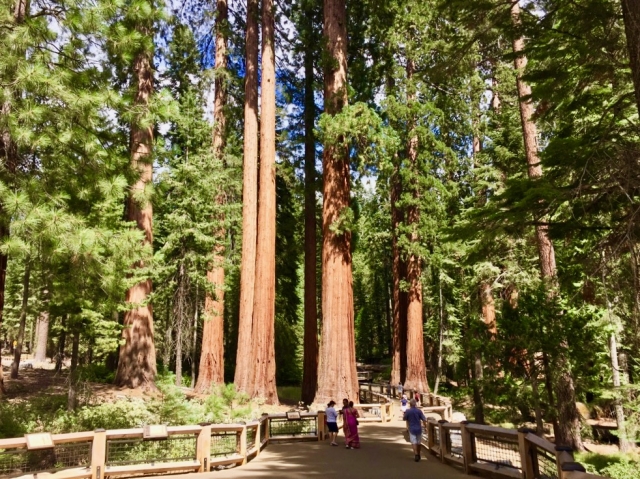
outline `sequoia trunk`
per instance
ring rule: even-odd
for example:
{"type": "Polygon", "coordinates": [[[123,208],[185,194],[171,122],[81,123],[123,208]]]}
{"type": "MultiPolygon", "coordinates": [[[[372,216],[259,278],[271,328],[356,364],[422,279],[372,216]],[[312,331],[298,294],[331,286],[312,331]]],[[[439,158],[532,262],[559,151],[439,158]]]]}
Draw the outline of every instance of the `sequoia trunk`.
{"type": "Polygon", "coordinates": [[[258,0],[247,0],[246,61],[244,114],[244,143],[242,249],[238,341],[234,382],[237,390],[246,392],[253,365],[252,337],[256,258],[257,226],[258,164],[258,19],[258,0]]]}
{"type": "Polygon", "coordinates": [[[248,391],[252,397],[263,398],[267,404],[278,404],[278,399],[275,379],[275,344],[274,340],[275,314],[275,263],[276,223],[275,110],[275,24],[273,0],[262,0],[262,70],[261,93],[259,191],[258,214],[257,245],[254,296],[252,346],[254,357],[253,379],[248,391]]]}
{"type": "Polygon", "coordinates": [[[318,352],[317,297],[316,268],[316,189],[315,184],[316,176],[315,161],[316,157],[314,128],[315,120],[314,75],[314,47],[308,39],[305,46],[305,57],[304,61],[305,75],[305,109],[304,113],[305,131],[305,246],[304,283],[304,342],[303,375],[301,398],[305,404],[312,404],[314,400],[317,386],[318,352]]]}
{"type": "MultiPolygon", "coordinates": [[[[322,293],[322,312],[323,316],[318,385],[316,403],[325,403],[334,398],[349,398],[358,402],[358,385],[356,367],[351,243],[351,231],[347,228],[335,228],[347,212],[350,200],[350,166],[348,152],[336,145],[326,144],[323,153],[323,204],[322,293]]],[[[326,54],[329,59],[325,62],[324,92],[325,112],[330,115],[338,114],[347,104],[347,50],[346,9],[344,0],[324,0],[324,20],[323,31],[327,49],[326,54]]]]}
{"type": "MultiPolygon", "coordinates": [[[[575,389],[568,359],[568,346],[565,338],[561,338],[558,353],[555,359],[556,373],[555,382],[558,416],[558,436],[555,444],[569,446],[576,450],[583,450],[580,428],[579,414],[576,407],[575,389]]],[[[531,87],[523,80],[522,76],[527,64],[527,58],[524,54],[524,38],[517,32],[513,41],[513,50],[515,57],[516,78],[523,135],[529,178],[536,179],[542,177],[542,170],[538,153],[537,134],[536,126],[532,119],[534,110],[531,99],[531,87]]],[[[537,225],[535,230],[542,278],[550,288],[555,283],[556,267],[554,247],[548,233],[548,225],[537,225]]],[[[514,1],[511,8],[511,16],[515,28],[519,29],[521,24],[519,3],[514,1]]]]}
{"type": "MultiPolygon", "coordinates": [[[[420,196],[415,176],[419,175],[418,156],[418,137],[413,126],[414,122],[412,118],[409,122],[412,126],[409,133],[409,142],[407,148],[407,154],[414,177],[410,185],[412,198],[412,202],[407,211],[407,225],[411,247],[409,254],[407,268],[408,295],[407,318],[407,365],[405,387],[422,392],[430,392],[426,376],[426,365],[424,351],[423,326],[423,308],[421,274],[422,276],[421,258],[415,250],[419,243],[420,238],[417,231],[419,227],[420,213],[418,204],[420,196]]],[[[408,59],[406,68],[409,91],[407,95],[408,104],[416,100],[411,81],[415,67],[414,60],[408,59]]]]}
{"type": "MultiPolygon", "coordinates": [[[[115,382],[120,387],[155,390],[156,364],[156,355],[154,341],[152,305],[148,302],[152,289],[152,278],[147,278],[131,287],[126,293],[126,301],[131,309],[125,311],[122,335],[123,343],[120,347],[118,366],[115,382]]],[[[130,131],[131,165],[138,178],[133,187],[127,203],[127,219],[135,223],[144,234],[144,244],[150,248],[152,244],[152,219],[153,215],[152,204],[145,194],[152,184],[153,170],[152,162],[153,126],[136,118],[131,122],[130,131]]],[[[136,86],[134,104],[143,115],[147,114],[151,97],[153,93],[153,71],[152,64],[153,52],[139,51],[135,57],[133,64],[133,82],[136,86]]],[[[150,27],[137,26],[142,34],[150,37],[154,34],[150,27]]],[[[133,267],[143,267],[142,263],[133,267]]]]}
{"type": "MultiPolygon", "coordinates": [[[[204,394],[210,392],[212,384],[224,384],[224,283],[225,279],[224,260],[224,245],[225,229],[221,226],[216,235],[219,242],[214,248],[213,261],[207,275],[208,282],[213,286],[214,295],[207,291],[205,299],[203,335],[196,391],[204,394]]],[[[225,145],[225,130],[226,122],[225,109],[227,101],[226,81],[224,73],[227,67],[227,50],[225,30],[227,26],[228,16],[228,9],[227,0],[217,0],[216,37],[215,70],[216,70],[215,83],[213,145],[214,152],[219,161],[223,157],[225,145]]],[[[217,203],[221,205],[225,202],[223,195],[219,195],[216,199],[217,203]]],[[[220,219],[221,225],[224,220],[221,214],[220,219]]]]}

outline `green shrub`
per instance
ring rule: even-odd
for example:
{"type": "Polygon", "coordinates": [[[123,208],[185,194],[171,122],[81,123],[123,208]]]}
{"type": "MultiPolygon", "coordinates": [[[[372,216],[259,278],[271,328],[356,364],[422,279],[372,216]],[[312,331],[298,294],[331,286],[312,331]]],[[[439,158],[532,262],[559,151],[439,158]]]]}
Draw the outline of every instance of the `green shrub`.
{"type": "Polygon", "coordinates": [[[612,479],[637,479],[638,475],[638,469],[640,462],[638,456],[631,454],[611,454],[607,455],[594,453],[584,453],[577,455],[577,460],[583,464],[589,473],[596,474],[612,479]]]}

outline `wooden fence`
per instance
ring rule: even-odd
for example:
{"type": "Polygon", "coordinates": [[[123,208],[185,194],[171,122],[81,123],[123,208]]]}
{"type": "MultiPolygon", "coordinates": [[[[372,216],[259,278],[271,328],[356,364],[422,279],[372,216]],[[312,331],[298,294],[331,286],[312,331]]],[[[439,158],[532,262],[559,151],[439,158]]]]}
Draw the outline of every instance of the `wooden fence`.
{"type": "MultiPolygon", "coordinates": [[[[327,438],[325,415],[322,411],[317,413],[271,414],[246,424],[175,426],[171,427],[159,426],[119,430],[103,430],[66,434],[36,434],[18,438],[0,440],[0,478],[41,479],[101,479],[110,477],[181,472],[207,472],[219,466],[241,465],[259,454],[268,443],[280,441],[318,441],[327,438]]],[[[460,468],[467,473],[478,473],[494,478],[548,479],[593,479],[600,477],[584,473],[584,467],[574,461],[570,450],[561,448],[525,429],[519,431],[467,423],[454,423],[430,419],[422,437],[423,446],[443,462],[460,468]]],[[[362,421],[390,421],[393,417],[393,398],[398,396],[397,390],[387,395],[374,384],[361,386],[360,400],[366,402],[355,406],[369,413],[362,421]]],[[[450,403],[438,396],[423,394],[421,398],[426,408],[446,406],[442,415],[450,415],[450,403]]]]}

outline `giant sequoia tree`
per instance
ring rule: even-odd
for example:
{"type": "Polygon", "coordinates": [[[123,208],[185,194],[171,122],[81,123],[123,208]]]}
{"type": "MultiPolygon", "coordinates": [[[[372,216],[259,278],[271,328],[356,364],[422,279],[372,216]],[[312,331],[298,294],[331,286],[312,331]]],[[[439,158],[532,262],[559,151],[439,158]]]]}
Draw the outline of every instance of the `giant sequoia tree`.
{"type": "MultiPolygon", "coordinates": [[[[127,218],[136,224],[137,228],[144,233],[144,244],[151,248],[153,240],[153,210],[150,195],[153,177],[152,153],[153,145],[153,124],[149,117],[149,104],[154,91],[153,82],[153,52],[154,18],[139,18],[133,5],[128,12],[135,21],[135,30],[141,40],[138,49],[134,53],[131,71],[133,94],[133,111],[130,127],[130,145],[131,167],[136,178],[127,202],[127,218]]],[[[156,363],[153,323],[153,313],[149,298],[152,291],[152,279],[147,277],[142,279],[127,290],[126,301],[131,309],[125,311],[117,374],[115,381],[121,387],[155,389],[156,363]]],[[[155,11],[152,7],[145,11],[150,15],[155,11]]],[[[140,268],[145,264],[141,262],[134,267],[140,268]]]]}
{"type": "MultiPolygon", "coordinates": [[[[322,333],[319,364],[317,403],[324,403],[334,397],[358,398],[358,388],[356,368],[351,243],[351,233],[348,222],[350,206],[350,164],[349,151],[339,145],[326,143],[323,154],[323,205],[322,292],[322,333]]],[[[325,65],[324,93],[325,97],[325,113],[330,116],[340,113],[347,105],[347,43],[345,0],[324,0],[324,32],[328,59],[325,65]]]]}

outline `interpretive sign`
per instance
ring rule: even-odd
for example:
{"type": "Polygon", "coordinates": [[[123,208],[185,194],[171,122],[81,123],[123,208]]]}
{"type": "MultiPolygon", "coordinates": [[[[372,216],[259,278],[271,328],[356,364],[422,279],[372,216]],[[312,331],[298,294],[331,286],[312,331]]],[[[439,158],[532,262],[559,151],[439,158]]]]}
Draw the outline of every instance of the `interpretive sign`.
{"type": "Polygon", "coordinates": [[[30,450],[49,449],[54,448],[54,443],[52,437],[50,433],[35,433],[33,434],[25,434],[25,438],[27,443],[27,449],[30,450]]]}
{"type": "Polygon", "coordinates": [[[301,415],[299,411],[289,411],[285,413],[286,415],[287,420],[301,420],[301,415]]]}
{"type": "Polygon", "coordinates": [[[166,439],[168,436],[167,425],[146,425],[143,429],[143,438],[148,440],[151,439],[166,439]]]}

